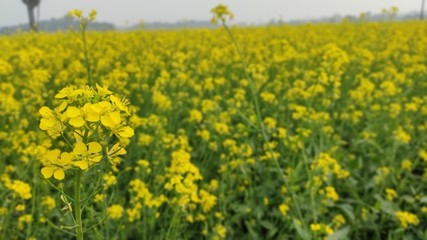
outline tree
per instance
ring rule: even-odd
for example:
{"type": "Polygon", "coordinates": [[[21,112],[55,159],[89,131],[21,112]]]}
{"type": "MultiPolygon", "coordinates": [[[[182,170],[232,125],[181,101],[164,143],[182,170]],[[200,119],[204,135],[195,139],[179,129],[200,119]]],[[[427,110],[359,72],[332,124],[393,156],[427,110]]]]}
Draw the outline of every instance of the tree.
{"type": "Polygon", "coordinates": [[[423,20],[424,14],[424,12],[425,0],[422,0],[421,8],[420,19],[423,20]]]}
{"type": "Polygon", "coordinates": [[[26,5],[29,18],[29,23],[30,29],[34,30],[32,31],[37,31],[37,27],[35,18],[34,9],[36,7],[39,5],[41,0],[22,0],[25,5],[26,5]]]}

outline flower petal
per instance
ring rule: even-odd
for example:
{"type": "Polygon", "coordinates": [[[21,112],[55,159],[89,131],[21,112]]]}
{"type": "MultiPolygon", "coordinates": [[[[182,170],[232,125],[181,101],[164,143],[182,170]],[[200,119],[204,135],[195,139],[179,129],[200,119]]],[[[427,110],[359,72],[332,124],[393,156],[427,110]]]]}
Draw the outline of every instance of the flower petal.
{"type": "Polygon", "coordinates": [[[90,154],[94,153],[98,153],[102,150],[102,146],[99,143],[95,142],[90,142],[88,145],[88,153],[90,154]]]}
{"type": "Polygon", "coordinates": [[[81,115],[80,109],[79,109],[75,107],[71,106],[67,108],[66,114],[69,118],[73,118],[78,116],[81,115]]]}
{"type": "Polygon", "coordinates": [[[127,126],[120,128],[117,132],[118,135],[123,138],[129,138],[133,136],[134,135],[134,131],[131,127],[127,126]]]}
{"type": "Polygon", "coordinates": [[[50,118],[42,118],[40,121],[39,128],[42,130],[47,130],[53,127],[55,124],[56,123],[54,119],[50,118]]]}
{"type": "Polygon", "coordinates": [[[64,101],[64,103],[63,101],[57,109],[60,113],[61,112],[67,107],[68,103],[64,101]]]}
{"type": "Polygon", "coordinates": [[[51,162],[52,163],[56,162],[60,154],[60,150],[58,149],[53,149],[55,150],[48,151],[45,156],[47,160],[51,162]]]}
{"type": "Polygon", "coordinates": [[[101,123],[106,127],[110,128],[114,128],[115,124],[107,114],[106,116],[102,116],[101,119],[101,123]]]}
{"type": "Polygon", "coordinates": [[[107,153],[109,157],[111,157],[119,155],[123,155],[127,153],[125,149],[123,147],[122,148],[119,143],[116,144],[110,149],[109,150],[107,146],[107,153]]]}
{"type": "Polygon", "coordinates": [[[54,174],[54,178],[58,180],[61,180],[65,178],[65,174],[63,170],[64,169],[59,169],[55,170],[54,174]]]}
{"type": "Polygon", "coordinates": [[[52,110],[49,108],[45,106],[41,108],[40,108],[39,112],[42,117],[47,118],[51,117],[52,115],[52,110]]]}
{"type": "Polygon", "coordinates": [[[111,112],[109,115],[109,116],[111,119],[115,124],[115,125],[119,125],[121,123],[121,119],[120,112],[118,111],[114,111],[116,112],[111,112]]]}
{"type": "Polygon", "coordinates": [[[95,162],[96,163],[101,161],[102,157],[101,155],[97,155],[93,157],[90,159],[91,162],[95,162]]]}
{"type": "Polygon", "coordinates": [[[72,158],[70,153],[66,152],[64,152],[61,154],[61,158],[60,161],[58,161],[59,164],[63,166],[67,165],[71,163],[71,158],[72,158]]]}
{"type": "Polygon", "coordinates": [[[101,119],[100,118],[99,114],[91,110],[89,110],[86,115],[86,120],[92,122],[97,122],[101,119]]]}
{"type": "Polygon", "coordinates": [[[83,155],[87,153],[87,149],[85,144],[81,142],[77,142],[73,150],[73,153],[79,155],[83,155]]]}
{"type": "Polygon", "coordinates": [[[88,167],[88,163],[85,161],[77,161],[73,163],[75,164],[74,165],[78,167],[82,170],[86,170],[88,167]]]}
{"type": "Polygon", "coordinates": [[[72,118],[71,118],[69,122],[69,124],[73,126],[74,127],[78,127],[76,128],[82,127],[85,123],[84,119],[80,116],[72,118]]]}
{"type": "Polygon", "coordinates": [[[41,169],[41,172],[44,178],[47,178],[45,179],[52,177],[54,170],[54,168],[50,167],[45,167],[41,169]]]}

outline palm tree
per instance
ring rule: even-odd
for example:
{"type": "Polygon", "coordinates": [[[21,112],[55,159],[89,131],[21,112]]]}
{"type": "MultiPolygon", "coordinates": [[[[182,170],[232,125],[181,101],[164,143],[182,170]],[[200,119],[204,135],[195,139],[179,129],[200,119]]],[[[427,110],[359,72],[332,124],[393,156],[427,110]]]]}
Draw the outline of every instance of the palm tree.
{"type": "Polygon", "coordinates": [[[37,31],[37,27],[35,18],[34,9],[36,7],[39,5],[41,0],[22,0],[25,5],[27,6],[27,10],[29,18],[29,21],[30,29],[34,31],[37,31]]]}

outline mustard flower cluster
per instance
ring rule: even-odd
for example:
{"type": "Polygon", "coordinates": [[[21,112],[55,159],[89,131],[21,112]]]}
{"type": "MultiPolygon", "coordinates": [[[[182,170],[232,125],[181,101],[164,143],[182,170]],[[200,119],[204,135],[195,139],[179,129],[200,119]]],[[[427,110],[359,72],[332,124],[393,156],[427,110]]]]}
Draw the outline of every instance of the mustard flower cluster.
{"type": "Polygon", "coordinates": [[[316,236],[321,235],[319,234],[332,235],[334,233],[333,229],[329,226],[325,224],[313,223],[314,224],[310,224],[310,229],[314,234],[316,236]]]}
{"type": "Polygon", "coordinates": [[[127,100],[116,97],[108,88],[97,85],[96,90],[87,86],[82,88],[66,87],[59,91],[54,98],[58,100],[58,106],[53,109],[45,106],[39,110],[41,117],[39,127],[51,136],[55,138],[61,136],[72,150],[68,152],[55,149],[48,151],[45,155],[41,172],[45,178],[53,177],[59,180],[65,179],[65,171],[70,168],[78,168],[85,170],[102,160],[103,156],[110,158],[127,153],[124,146],[134,134],[134,130],[128,125],[126,120],[130,114],[127,100]],[[105,145],[106,153],[102,152],[105,145]]]}
{"type": "Polygon", "coordinates": [[[78,9],[74,9],[69,12],[68,15],[78,20],[83,24],[85,24],[89,21],[93,21],[95,20],[97,15],[97,11],[95,10],[91,10],[88,16],[84,16],[83,13],[83,11],[78,9]]]}
{"type": "Polygon", "coordinates": [[[400,223],[401,227],[403,228],[407,228],[411,225],[415,226],[419,224],[420,222],[419,218],[414,214],[409,212],[403,211],[397,211],[395,214],[400,223]]]}
{"type": "MultiPolygon", "coordinates": [[[[206,220],[204,214],[209,212],[217,203],[217,197],[214,195],[203,189],[199,189],[197,182],[203,179],[199,170],[190,160],[190,153],[184,149],[180,149],[171,153],[172,157],[171,164],[167,170],[166,177],[168,180],[164,186],[165,189],[175,193],[177,196],[171,199],[171,203],[180,207],[184,212],[195,209],[198,204],[201,208],[201,213],[196,216],[196,220],[201,221],[206,220]]],[[[193,222],[193,215],[187,215],[187,221],[193,222]]]]}
{"type": "Polygon", "coordinates": [[[26,200],[31,198],[32,197],[31,188],[29,184],[19,180],[13,180],[13,181],[5,183],[5,187],[14,192],[18,197],[23,199],[26,200]]]}
{"type": "Polygon", "coordinates": [[[219,22],[223,23],[227,21],[227,20],[231,20],[234,18],[234,14],[228,9],[228,6],[221,4],[220,4],[215,7],[216,8],[211,9],[211,13],[213,14],[211,21],[213,24],[217,24],[219,22]]]}

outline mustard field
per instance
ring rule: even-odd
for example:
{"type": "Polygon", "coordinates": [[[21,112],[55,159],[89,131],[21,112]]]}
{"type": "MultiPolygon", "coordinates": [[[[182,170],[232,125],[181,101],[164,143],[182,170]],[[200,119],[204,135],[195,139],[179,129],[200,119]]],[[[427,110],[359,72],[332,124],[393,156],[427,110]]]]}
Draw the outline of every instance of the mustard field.
{"type": "Polygon", "coordinates": [[[236,27],[190,30],[87,33],[84,39],[79,32],[49,33],[18,33],[0,38],[0,239],[210,239],[427,239],[427,25],[422,21],[409,22],[351,23],[242,28],[236,27]]]}

